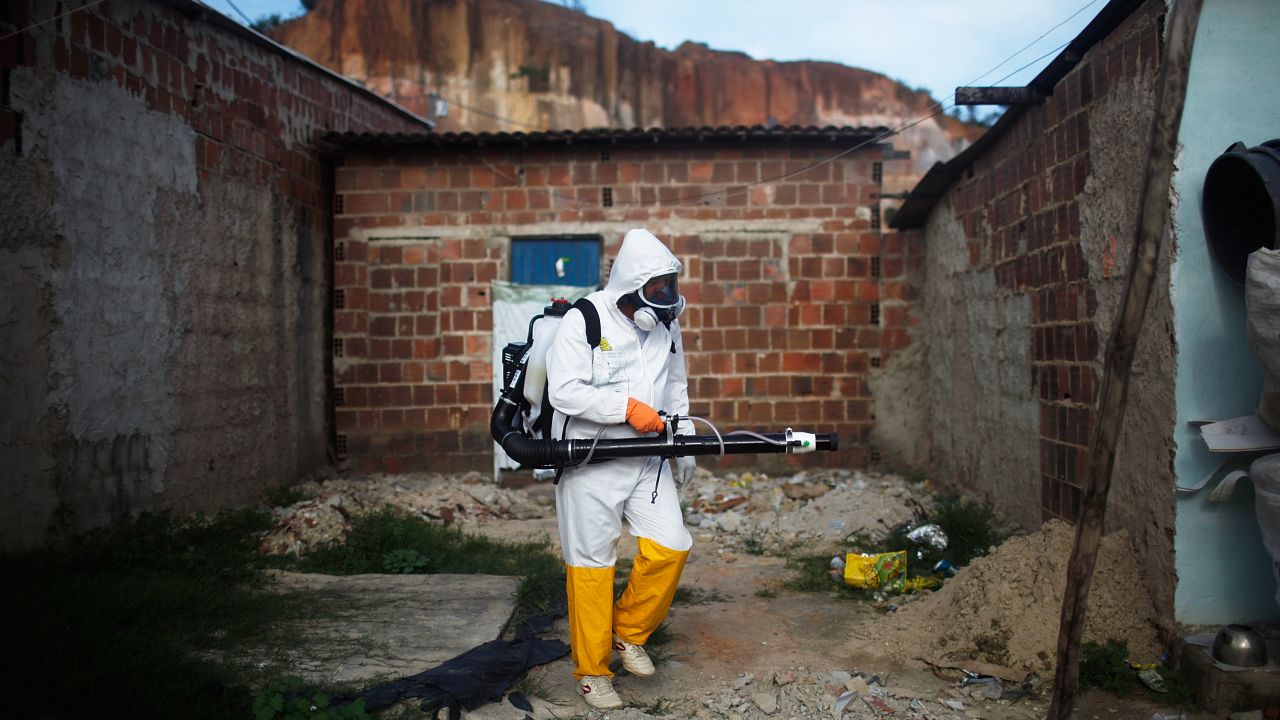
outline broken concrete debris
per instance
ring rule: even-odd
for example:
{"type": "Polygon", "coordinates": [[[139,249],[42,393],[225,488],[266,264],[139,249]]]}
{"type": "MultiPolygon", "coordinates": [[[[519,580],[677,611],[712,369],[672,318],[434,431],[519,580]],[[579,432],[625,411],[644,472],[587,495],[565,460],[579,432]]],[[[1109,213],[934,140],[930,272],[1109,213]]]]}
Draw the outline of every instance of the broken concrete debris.
{"type": "Polygon", "coordinates": [[[526,492],[498,487],[486,476],[474,472],[458,476],[431,474],[389,475],[332,479],[322,482],[308,481],[292,488],[308,498],[287,507],[273,509],[277,524],[260,542],[259,553],[265,555],[304,554],[311,549],[344,538],[351,528],[349,520],[354,516],[379,510],[394,509],[466,529],[497,519],[524,519],[553,517],[554,507],[531,500],[526,492]]]}

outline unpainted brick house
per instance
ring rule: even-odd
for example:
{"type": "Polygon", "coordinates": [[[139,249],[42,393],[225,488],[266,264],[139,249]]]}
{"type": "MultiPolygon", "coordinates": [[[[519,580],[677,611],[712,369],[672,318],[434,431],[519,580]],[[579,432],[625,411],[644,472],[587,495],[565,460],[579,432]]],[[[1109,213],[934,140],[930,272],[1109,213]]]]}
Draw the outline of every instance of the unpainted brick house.
{"type": "Polygon", "coordinates": [[[328,401],[331,246],[332,159],[318,141],[327,132],[427,132],[431,124],[191,0],[120,0],[70,4],[53,0],[8,0],[0,4],[0,469],[0,546],[37,542],[48,532],[93,527],[144,509],[207,510],[239,504],[328,466],[332,426],[328,401]]]}
{"type": "Polygon", "coordinates": [[[804,461],[859,465],[909,454],[913,448],[879,444],[872,435],[877,419],[869,380],[907,346],[913,291],[906,283],[908,263],[918,263],[918,249],[882,232],[879,183],[885,162],[899,157],[877,140],[884,129],[779,127],[435,135],[345,134],[332,138],[343,150],[335,181],[335,411],[338,448],[365,470],[484,469],[493,465],[488,420],[493,405],[491,282],[515,279],[514,252],[527,242],[555,237],[598,245],[591,283],[606,281],[609,260],[627,229],[644,226],[669,243],[686,264],[681,286],[691,305],[681,321],[689,365],[692,412],[727,428],[781,429],[790,426],[840,434],[841,452],[804,461]]]}
{"type": "MultiPolygon", "coordinates": [[[[1106,349],[1128,273],[1165,39],[1166,3],[1161,0],[1115,0],[1026,88],[1044,101],[1012,107],[986,135],[951,161],[936,165],[913,190],[890,224],[927,249],[920,273],[922,321],[913,347],[923,354],[914,382],[930,410],[922,427],[934,473],[982,494],[1009,517],[1030,528],[1046,519],[1076,520],[1080,509],[1106,349]]],[[[1250,494],[1238,491],[1229,503],[1211,503],[1204,494],[1175,496],[1175,485],[1191,486],[1224,458],[1211,457],[1192,423],[1252,414],[1262,375],[1245,342],[1243,289],[1210,261],[1202,228],[1201,188],[1208,163],[1236,140],[1253,146],[1280,135],[1273,80],[1280,69],[1280,17],[1266,0],[1206,0],[1195,42],[1170,200],[1172,227],[1166,238],[1134,365],[1107,509],[1107,531],[1125,530],[1147,574],[1147,588],[1167,634],[1175,623],[1219,623],[1279,617],[1269,559],[1263,552],[1250,494]]]]}

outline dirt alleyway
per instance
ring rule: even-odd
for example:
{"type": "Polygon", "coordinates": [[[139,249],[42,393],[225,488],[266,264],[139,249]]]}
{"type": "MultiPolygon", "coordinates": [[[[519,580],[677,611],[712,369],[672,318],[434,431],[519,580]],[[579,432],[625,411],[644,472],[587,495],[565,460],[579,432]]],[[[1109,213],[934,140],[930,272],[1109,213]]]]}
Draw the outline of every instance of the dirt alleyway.
{"type": "MultiPolygon", "coordinates": [[[[667,628],[673,640],[653,647],[659,675],[645,680],[619,672],[615,685],[629,707],[604,715],[590,710],[577,694],[568,657],[532,670],[524,683],[536,720],[573,717],[650,718],[938,718],[1043,718],[1050,697],[1033,646],[1046,644],[1051,665],[1053,634],[1043,616],[1028,610],[1056,612],[1053,594],[1064,528],[1051,524],[992,549],[936,592],[886,596],[878,602],[832,591],[800,592],[784,586],[798,574],[786,559],[830,555],[859,535],[881,536],[932,511],[933,488],[901,477],[842,470],[809,471],[783,477],[747,472],[715,475],[702,469],[681,496],[694,545],[667,628]],[[1035,675],[1030,684],[984,680],[966,685],[961,670],[934,673],[918,658],[948,656],[991,661],[985,614],[994,605],[1007,634],[999,638],[1010,672],[1035,675]]],[[[507,541],[548,541],[558,554],[552,487],[548,483],[517,489],[499,488],[478,474],[458,478],[397,476],[330,483],[348,506],[366,508],[389,504],[450,521],[465,531],[507,541]]],[[[1157,711],[1171,711],[1139,690],[1126,699],[1094,691],[1080,697],[1078,717],[1147,719],[1157,711]]],[[[505,700],[478,708],[470,717],[521,720],[526,714],[505,700]]],[[[636,545],[626,530],[619,544],[619,583],[624,582],[636,545]]],[[[1119,565],[1114,582],[1122,597],[1102,600],[1103,605],[1132,604],[1123,593],[1129,567],[1119,565]]],[[[560,619],[551,635],[567,642],[567,624],[560,619]]],[[[1113,624],[1099,631],[1117,637],[1132,629],[1113,624]]],[[[1131,618],[1112,616],[1110,623],[1146,622],[1139,611],[1131,618]]]]}

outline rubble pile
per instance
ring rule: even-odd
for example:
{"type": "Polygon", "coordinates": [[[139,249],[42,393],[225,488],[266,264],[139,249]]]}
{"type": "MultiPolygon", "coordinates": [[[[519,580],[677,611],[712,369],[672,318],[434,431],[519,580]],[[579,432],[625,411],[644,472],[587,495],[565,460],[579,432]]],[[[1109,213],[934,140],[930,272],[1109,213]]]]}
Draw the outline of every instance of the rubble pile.
{"type": "Polygon", "coordinates": [[[342,539],[350,529],[350,517],[385,509],[397,509],[428,519],[465,528],[497,519],[526,519],[554,516],[553,506],[534,502],[523,490],[500,488],[488,477],[477,472],[460,475],[423,474],[369,476],[306,481],[292,488],[309,498],[286,507],[272,509],[277,526],[263,538],[259,545],[259,553],[264,555],[303,554],[312,548],[342,539]]]}
{"type": "MultiPolygon", "coordinates": [[[[855,627],[850,636],[866,650],[912,662],[924,659],[973,660],[1048,677],[1053,669],[1068,560],[1075,534],[1070,526],[1054,519],[1032,533],[1010,539],[962,569],[936,592],[927,594],[892,615],[855,627]]],[[[1141,570],[1131,550],[1127,534],[1122,531],[1103,538],[1091,586],[1084,636],[1085,641],[1125,640],[1132,658],[1143,663],[1157,661],[1160,655],[1153,603],[1145,591],[1141,570]]]]}
{"type": "Polygon", "coordinates": [[[761,679],[748,672],[716,689],[655,708],[632,707],[608,713],[609,720],[652,720],[670,718],[698,718],[702,720],[781,720],[793,718],[843,718],[847,720],[870,720],[889,716],[914,720],[961,720],[976,716],[1001,717],[997,709],[1012,705],[1024,712],[1036,713],[1029,700],[1017,705],[1026,692],[1023,688],[1007,690],[999,682],[959,683],[935,693],[894,686],[891,677],[839,670],[828,672],[801,670],[779,670],[761,679]]]}
{"type": "Polygon", "coordinates": [[[927,489],[894,475],[882,475],[847,469],[811,470],[780,477],[748,472],[718,476],[700,468],[690,486],[680,494],[687,506],[686,522],[689,526],[716,533],[729,544],[746,545],[753,552],[782,553],[802,545],[814,551],[837,546],[849,535],[857,533],[881,535],[898,526],[912,521],[925,512],[929,502],[927,489]]]}

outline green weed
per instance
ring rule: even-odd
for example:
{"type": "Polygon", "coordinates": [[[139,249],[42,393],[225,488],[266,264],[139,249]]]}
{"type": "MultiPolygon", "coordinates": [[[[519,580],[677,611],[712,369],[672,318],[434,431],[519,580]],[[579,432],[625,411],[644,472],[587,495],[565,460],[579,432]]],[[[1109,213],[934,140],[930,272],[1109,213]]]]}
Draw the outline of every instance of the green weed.
{"type": "Polygon", "coordinates": [[[92,532],[51,547],[0,555],[0,569],[7,581],[0,586],[0,607],[23,622],[12,623],[8,644],[24,661],[2,677],[9,701],[7,715],[17,717],[80,717],[91,707],[95,717],[158,717],[211,718],[250,717],[270,709],[274,717],[360,717],[347,708],[320,708],[309,689],[306,713],[324,710],[328,715],[280,715],[294,710],[286,687],[274,686],[282,702],[272,699],[271,689],[252,696],[249,685],[271,680],[277,668],[248,668],[246,660],[212,660],[243,657],[237,649],[263,641],[286,644],[290,639],[270,636],[269,629],[286,619],[304,614],[316,598],[295,593],[262,592],[266,567],[334,574],[393,572],[483,573],[522,576],[516,619],[546,609],[565,593],[561,562],[544,543],[503,543],[471,536],[403,514],[388,512],[355,518],[349,542],[331,545],[305,557],[261,558],[255,553],[259,536],[274,525],[269,513],[239,510],[205,521],[180,521],[164,514],[142,514],[111,529],[92,532]]]}
{"type": "Polygon", "coordinates": [[[400,549],[389,552],[383,556],[383,571],[389,573],[408,574],[423,573],[427,568],[429,564],[427,557],[415,549],[400,549]]]}
{"type": "Polygon", "coordinates": [[[638,704],[633,704],[633,707],[648,715],[655,716],[664,716],[670,714],[674,709],[674,702],[670,698],[660,697],[650,702],[638,704]]]}
{"type": "Polygon", "coordinates": [[[535,697],[554,705],[564,705],[569,704],[554,694],[550,685],[546,681],[544,674],[532,675],[527,674],[508,689],[508,693],[518,692],[528,697],[535,697]]]}
{"type": "Polygon", "coordinates": [[[788,558],[785,566],[796,574],[782,584],[783,588],[798,592],[827,592],[834,591],[846,596],[853,597],[852,591],[831,575],[831,558],[827,556],[805,556],[788,558]]]}
{"type": "MultiPolygon", "coordinates": [[[[966,565],[974,558],[985,554],[989,548],[1002,542],[1008,536],[997,528],[994,513],[988,506],[973,500],[957,496],[936,496],[933,514],[911,525],[899,526],[880,536],[866,530],[855,531],[844,538],[840,555],[849,552],[876,554],[906,550],[908,554],[907,577],[930,576],[937,562],[945,559],[958,568],[966,565]],[[940,551],[927,545],[911,541],[907,536],[911,528],[930,523],[938,525],[948,539],[947,547],[940,551]]],[[[796,574],[782,585],[786,589],[801,592],[835,592],[839,597],[867,600],[871,591],[849,588],[831,574],[830,555],[789,557],[786,565],[796,574]]]]}
{"type": "Polygon", "coordinates": [[[946,533],[948,540],[947,548],[939,554],[938,559],[946,559],[957,568],[966,565],[975,558],[986,554],[989,548],[998,545],[1008,538],[1008,534],[997,528],[994,512],[989,506],[974,500],[958,496],[936,496],[934,510],[927,521],[937,524],[946,533]]]}
{"type": "Polygon", "coordinates": [[[255,694],[252,700],[253,720],[374,720],[366,709],[364,699],[359,699],[351,704],[334,706],[329,695],[322,692],[311,692],[306,690],[301,679],[290,676],[255,694]]]}
{"type": "Polygon", "coordinates": [[[298,613],[303,606],[299,598],[255,591],[263,579],[255,564],[256,534],[272,526],[267,513],[243,512],[222,514],[210,522],[181,523],[166,515],[144,514],[109,530],[94,531],[56,546],[0,556],[0,572],[7,578],[0,591],[0,604],[11,618],[9,648],[23,660],[4,674],[10,717],[78,717],[91,708],[96,717],[166,717],[179,711],[187,718],[247,717],[250,713],[249,693],[242,680],[246,669],[199,660],[200,653],[231,649],[273,622],[298,613]]]}
{"type": "Polygon", "coordinates": [[[264,499],[271,507],[280,508],[289,507],[299,502],[310,499],[310,497],[291,485],[287,487],[282,487],[274,488],[266,492],[264,499]]]}
{"type": "Polygon", "coordinates": [[[1079,668],[1079,680],[1081,688],[1099,688],[1123,695],[1138,682],[1133,670],[1128,666],[1128,650],[1125,641],[1108,640],[1104,645],[1092,641],[1084,643],[1079,668]]]}
{"type": "Polygon", "coordinates": [[[701,605],[716,602],[724,602],[729,599],[718,590],[698,587],[678,586],[673,597],[673,605],[701,605]]]}

